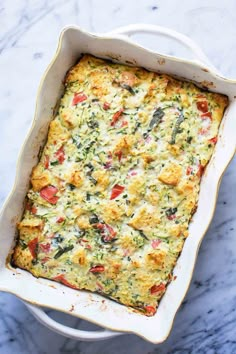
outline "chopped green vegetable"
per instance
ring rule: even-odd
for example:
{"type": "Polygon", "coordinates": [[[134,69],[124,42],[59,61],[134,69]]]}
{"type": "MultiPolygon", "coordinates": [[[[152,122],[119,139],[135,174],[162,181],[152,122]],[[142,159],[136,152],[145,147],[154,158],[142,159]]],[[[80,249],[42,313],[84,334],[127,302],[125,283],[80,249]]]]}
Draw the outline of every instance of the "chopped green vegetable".
{"type": "Polygon", "coordinates": [[[149,129],[148,127],[147,133],[146,131],[143,135],[143,137],[146,139],[150,131],[152,131],[153,128],[159,125],[162,119],[165,114],[162,108],[158,107],[160,108],[158,108],[154,111],[153,116],[149,124],[149,129]]]}
{"type": "Polygon", "coordinates": [[[165,211],[166,216],[170,216],[174,215],[177,211],[177,210],[176,206],[175,208],[170,208],[165,211]]]}
{"type": "Polygon", "coordinates": [[[141,237],[142,236],[144,239],[149,240],[147,236],[146,236],[142,230],[138,230],[141,237]]]}
{"type": "Polygon", "coordinates": [[[92,214],[89,218],[89,220],[90,224],[94,224],[99,223],[99,220],[96,214],[92,214]]]}
{"type": "Polygon", "coordinates": [[[131,86],[124,83],[120,84],[120,85],[122,88],[127,90],[128,91],[130,92],[128,93],[132,93],[130,94],[135,95],[135,92],[131,86]]]}
{"type": "Polygon", "coordinates": [[[54,259],[57,259],[65,253],[68,252],[74,248],[74,247],[73,245],[69,245],[69,246],[62,248],[61,247],[55,255],[54,254],[54,259]]]}
{"type": "Polygon", "coordinates": [[[179,128],[181,124],[184,120],[183,112],[179,110],[180,114],[177,120],[174,128],[172,132],[171,139],[171,141],[169,142],[171,145],[175,144],[177,134],[181,133],[184,130],[179,128]]]}

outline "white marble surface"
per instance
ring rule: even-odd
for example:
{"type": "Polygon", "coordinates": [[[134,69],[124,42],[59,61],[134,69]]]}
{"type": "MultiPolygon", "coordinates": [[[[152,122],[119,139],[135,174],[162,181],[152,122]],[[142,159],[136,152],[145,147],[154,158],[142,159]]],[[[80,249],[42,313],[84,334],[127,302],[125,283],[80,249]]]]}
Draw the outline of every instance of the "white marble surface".
{"type": "MultiPolygon", "coordinates": [[[[15,166],[19,149],[29,128],[33,115],[37,87],[40,79],[56,48],[59,31],[65,24],[77,24],[89,30],[100,32],[104,32],[125,24],[141,22],[164,25],[187,34],[200,44],[214,64],[227,77],[236,77],[235,57],[236,53],[235,35],[236,31],[236,2],[232,0],[174,0],[170,1],[164,0],[57,0],[0,0],[0,7],[0,71],[1,75],[0,88],[1,103],[0,108],[1,127],[0,132],[0,207],[12,187],[15,171],[15,166]]],[[[36,321],[19,300],[11,295],[0,293],[0,354],[55,354],[59,353],[86,354],[153,354],[172,353],[176,354],[195,353],[221,353],[232,354],[236,353],[236,219],[235,214],[236,166],[235,159],[224,176],[220,190],[215,217],[201,247],[192,283],[187,296],[177,315],[172,332],[168,340],[163,345],[153,345],[133,335],[128,335],[116,339],[95,343],[78,342],[64,338],[48,330],[36,321]]],[[[176,54],[186,54],[179,46],[156,38],[138,37],[141,41],[154,48],[176,54]]],[[[51,313],[53,317],[57,318],[65,323],[83,328],[92,328],[87,323],[62,314],[51,313]]]]}

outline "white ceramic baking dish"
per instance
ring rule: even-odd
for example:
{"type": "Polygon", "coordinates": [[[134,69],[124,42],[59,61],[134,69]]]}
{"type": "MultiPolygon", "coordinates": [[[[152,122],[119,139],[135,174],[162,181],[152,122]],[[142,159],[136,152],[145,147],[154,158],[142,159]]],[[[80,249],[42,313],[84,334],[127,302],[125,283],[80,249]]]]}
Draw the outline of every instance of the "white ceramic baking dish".
{"type": "Polygon", "coordinates": [[[26,302],[27,306],[37,319],[50,328],[66,336],[77,339],[90,341],[109,338],[126,333],[134,333],[154,343],[164,342],[170,332],[175,315],[186,293],[190,283],[199,247],[205,233],[213,216],[220,182],[222,175],[233,156],[235,151],[236,111],[236,81],[230,80],[223,77],[212,67],[203,53],[190,39],[171,30],[151,25],[132,25],[107,34],[92,34],[74,26],[70,26],[64,29],[61,34],[57,51],[41,82],[38,93],[35,115],[32,126],[19,156],[14,187],[1,212],[0,219],[0,290],[14,294],[26,302]],[[195,82],[212,90],[229,95],[230,103],[220,128],[220,136],[213,156],[206,170],[202,180],[198,209],[190,225],[190,234],[186,241],[182,252],[174,271],[177,278],[169,286],[154,317],[146,317],[102,296],[84,291],[77,291],[45,279],[36,279],[28,272],[18,269],[14,269],[5,261],[13,245],[16,232],[16,223],[21,217],[23,209],[23,203],[29,184],[29,177],[32,168],[37,162],[37,155],[40,147],[44,144],[47,133],[48,126],[53,114],[53,108],[62,94],[63,88],[62,82],[68,69],[77,61],[82,53],[90,53],[96,56],[132,65],[141,66],[154,71],[169,73],[195,82]],[[159,54],[134,43],[126,35],[140,32],[165,35],[176,39],[189,48],[198,60],[191,61],[159,54]],[[108,329],[100,331],[83,331],[65,326],[53,320],[43,311],[42,307],[52,308],[82,318],[108,329]]]}

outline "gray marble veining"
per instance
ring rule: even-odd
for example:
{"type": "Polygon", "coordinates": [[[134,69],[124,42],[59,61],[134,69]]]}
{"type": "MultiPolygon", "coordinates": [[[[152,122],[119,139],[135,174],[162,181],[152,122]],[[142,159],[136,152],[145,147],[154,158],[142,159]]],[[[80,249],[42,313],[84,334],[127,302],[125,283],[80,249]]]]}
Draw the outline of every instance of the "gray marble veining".
{"type": "MultiPolygon", "coordinates": [[[[236,4],[235,0],[184,0],[180,1],[148,0],[99,0],[0,0],[1,30],[0,35],[0,70],[1,76],[0,93],[1,97],[0,114],[1,127],[0,136],[0,207],[12,187],[18,153],[33,117],[36,93],[39,81],[56,48],[59,32],[64,25],[75,23],[91,31],[105,32],[119,26],[138,22],[162,25],[178,30],[192,37],[205,51],[213,63],[225,76],[236,78],[235,58],[236,54],[236,44],[235,40],[236,4]]],[[[0,293],[0,354],[72,354],[167,354],[204,353],[211,354],[217,353],[236,354],[236,218],[235,214],[236,178],[236,161],[234,160],[225,174],[221,186],[214,219],[206,235],[201,247],[190,289],[177,315],[171,335],[166,342],[160,345],[153,345],[133,335],[128,335],[118,338],[95,343],[78,342],[64,338],[46,329],[34,319],[21,301],[9,294],[0,293]]],[[[144,44],[170,54],[190,55],[177,44],[154,37],[136,36],[144,44]]],[[[81,328],[93,328],[91,325],[69,316],[51,311],[50,315],[66,324],[81,328]]]]}

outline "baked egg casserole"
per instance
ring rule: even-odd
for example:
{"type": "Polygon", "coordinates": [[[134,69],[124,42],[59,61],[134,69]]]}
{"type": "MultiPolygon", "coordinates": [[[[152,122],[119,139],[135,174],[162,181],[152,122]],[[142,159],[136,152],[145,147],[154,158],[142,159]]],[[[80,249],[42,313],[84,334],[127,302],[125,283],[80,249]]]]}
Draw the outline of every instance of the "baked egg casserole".
{"type": "Polygon", "coordinates": [[[151,72],[139,67],[132,67],[96,58],[85,54],[68,73],[65,80],[65,90],[55,118],[51,121],[46,144],[43,149],[37,166],[32,169],[31,186],[27,195],[23,217],[18,224],[19,235],[12,257],[12,264],[28,271],[35,276],[54,280],[74,289],[83,289],[99,293],[127,306],[133,307],[148,316],[154,315],[168,284],[173,278],[173,270],[187,237],[190,220],[196,211],[201,177],[217,142],[218,129],[228,102],[227,96],[201,89],[192,83],[179,80],[168,75],[151,72]]]}

